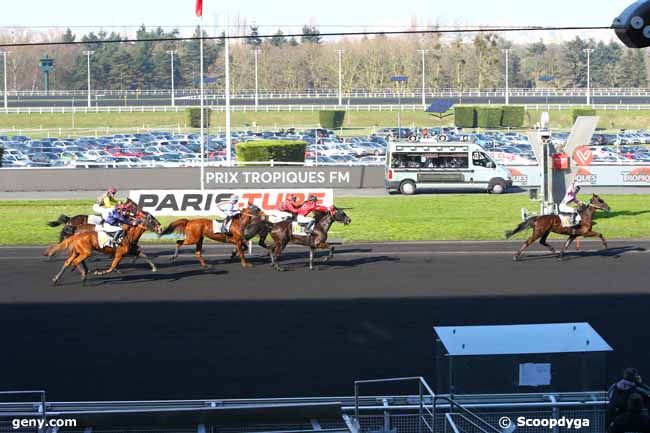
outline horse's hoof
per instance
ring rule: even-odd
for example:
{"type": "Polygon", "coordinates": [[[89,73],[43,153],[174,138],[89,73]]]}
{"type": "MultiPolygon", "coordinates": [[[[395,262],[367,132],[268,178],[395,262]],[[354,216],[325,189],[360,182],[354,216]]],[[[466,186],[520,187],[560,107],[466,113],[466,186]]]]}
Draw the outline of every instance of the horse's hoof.
{"type": "Polygon", "coordinates": [[[514,262],[518,262],[520,259],[521,258],[517,255],[515,255],[514,254],[513,259],[514,262]]]}
{"type": "Polygon", "coordinates": [[[151,272],[155,273],[159,271],[158,270],[157,268],[153,268],[152,267],[151,272]]]}
{"type": "Polygon", "coordinates": [[[169,259],[169,261],[174,261],[176,258],[176,256],[171,256],[169,259]]]}
{"type": "Polygon", "coordinates": [[[54,286],[56,286],[58,282],[58,280],[56,279],[52,279],[51,281],[51,285],[54,286]]]}

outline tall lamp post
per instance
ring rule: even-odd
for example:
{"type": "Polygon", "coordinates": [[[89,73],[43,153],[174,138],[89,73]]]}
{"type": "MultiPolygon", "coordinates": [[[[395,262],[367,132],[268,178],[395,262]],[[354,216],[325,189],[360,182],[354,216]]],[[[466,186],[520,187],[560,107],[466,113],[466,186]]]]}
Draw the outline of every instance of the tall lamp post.
{"type": "Polygon", "coordinates": [[[342,104],[342,55],[345,51],[341,49],[337,49],[338,57],[338,105],[341,106],[342,104]]]}
{"type": "Polygon", "coordinates": [[[176,52],[176,50],[168,50],[167,52],[171,57],[171,62],[170,60],[171,66],[171,106],[174,107],[175,105],[175,100],[174,73],[174,55],[176,52]]]}
{"type": "Polygon", "coordinates": [[[91,107],[91,99],[90,88],[91,90],[90,83],[90,56],[95,53],[93,52],[95,51],[83,51],[83,52],[87,57],[87,103],[88,107],[91,107]]]}
{"type": "Polygon", "coordinates": [[[255,109],[257,110],[259,102],[259,96],[258,91],[259,87],[258,72],[258,57],[261,51],[262,50],[256,49],[253,50],[254,55],[255,71],[255,90],[254,99],[255,109]]]}
{"type": "Polygon", "coordinates": [[[4,108],[6,112],[8,109],[8,105],[7,84],[7,55],[11,53],[6,51],[1,51],[0,54],[2,54],[3,58],[3,65],[4,71],[3,75],[4,79],[4,108]]]}
{"type": "Polygon", "coordinates": [[[398,127],[397,138],[399,142],[401,135],[401,95],[400,82],[408,82],[408,77],[403,75],[399,75],[390,77],[390,81],[397,83],[398,92],[398,108],[397,117],[398,127]]]}
{"type": "Polygon", "coordinates": [[[428,50],[422,50],[424,49],[420,50],[416,50],[421,54],[421,59],[422,81],[422,96],[421,94],[422,102],[422,106],[426,105],[425,88],[425,56],[428,52],[428,50]]]}
{"type": "Polygon", "coordinates": [[[591,105],[591,85],[590,80],[591,82],[590,71],[590,58],[591,54],[593,51],[593,49],[583,49],[583,50],[587,55],[587,105],[591,105]]]}
{"type": "Polygon", "coordinates": [[[509,59],[510,49],[502,49],[505,54],[505,104],[509,106],[509,59]]]}

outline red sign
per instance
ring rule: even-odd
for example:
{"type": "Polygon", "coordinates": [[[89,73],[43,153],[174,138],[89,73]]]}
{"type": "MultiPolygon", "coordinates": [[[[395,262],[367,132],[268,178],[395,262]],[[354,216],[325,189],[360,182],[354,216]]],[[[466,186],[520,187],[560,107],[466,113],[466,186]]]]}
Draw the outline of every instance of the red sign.
{"type": "Polygon", "coordinates": [[[576,148],[573,154],[573,159],[578,165],[583,166],[587,166],[592,164],[593,158],[593,154],[590,148],[586,146],[583,146],[576,148]]]}

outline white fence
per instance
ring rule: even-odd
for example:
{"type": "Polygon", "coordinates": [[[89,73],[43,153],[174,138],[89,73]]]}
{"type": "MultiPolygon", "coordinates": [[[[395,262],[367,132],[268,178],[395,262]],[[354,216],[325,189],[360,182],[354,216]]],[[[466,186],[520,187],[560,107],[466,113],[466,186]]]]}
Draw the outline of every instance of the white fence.
{"type": "MultiPolygon", "coordinates": [[[[423,111],[427,106],[420,104],[351,104],[347,105],[325,104],[275,104],[271,105],[261,105],[257,107],[250,105],[231,105],[230,112],[314,112],[324,110],[344,110],[352,112],[384,112],[407,111],[423,111]]],[[[155,106],[111,106],[77,107],[66,106],[52,107],[10,107],[6,109],[0,108],[0,114],[29,114],[100,113],[171,113],[185,112],[189,108],[198,108],[198,106],[155,106]]],[[[650,110],[650,104],[592,104],[591,107],[597,110],[629,111],[634,110],[650,110]]],[[[525,110],[569,110],[576,108],[577,104],[523,104],[525,110]]],[[[219,112],[224,112],[226,108],[222,105],[207,105],[208,109],[219,112]]],[[[502,107],[504,103],[493,103],[502,107]]]]}

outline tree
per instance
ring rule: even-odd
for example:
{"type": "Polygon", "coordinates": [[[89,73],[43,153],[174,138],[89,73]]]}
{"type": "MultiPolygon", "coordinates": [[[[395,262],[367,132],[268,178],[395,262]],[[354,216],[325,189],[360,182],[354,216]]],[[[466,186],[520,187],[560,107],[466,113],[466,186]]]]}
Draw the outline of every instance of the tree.
{"type": "Polygon", "coordinates": [[[587,83],[587,55],[584,50],[589,48],[589,44],[578,36],[576,38],[561,45],[563,57],[560,71],[561,87],[586,87],[587,83]]]}
{"type": "Polygon", "coordinates": [[[66,31],[63,36],[62,41],[63,42],[67,43],[71,43],[75,41],[76,37],[73,33],[72,33],[70,28],[67,28],[66,31]]]}
{"type": "Polygon", "coordinates": [[[270,38],[269,43],[273,46],[278,47],[282,47],[287,44],[287,40],[284,35],[282,31],[278,29],[278,31],[270,38]]]}
{"type": "Polygon", "coordinates": [[[250,34],[248,38],[246,40],[246,44],[250,45],[254,47],[258,47],[262,44],[262,40],[259,36],[259,30],[257,25],[251,25],[250,28],[250,34]]]}
{"type": "Polygon", "coordinates": [[[301,43],[307,43],[318,44],[322,43],[320,33],[316,26],[304,25],[302,29],[301,43]]]}

